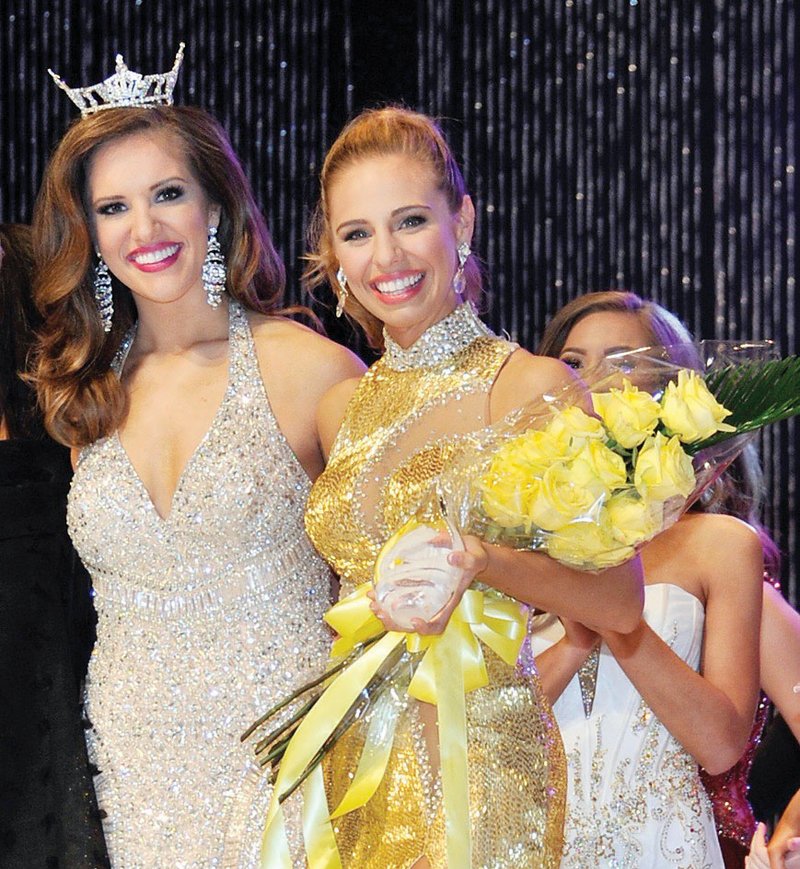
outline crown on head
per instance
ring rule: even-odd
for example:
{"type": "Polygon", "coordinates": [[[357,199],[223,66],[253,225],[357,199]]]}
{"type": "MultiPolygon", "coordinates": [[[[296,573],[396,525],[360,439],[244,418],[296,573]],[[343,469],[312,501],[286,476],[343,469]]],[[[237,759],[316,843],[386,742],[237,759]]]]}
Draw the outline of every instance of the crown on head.
{"type": "Polygon", "coordinates": [[[168,72],[149,75],[144,75],[129,70],[125,63],[121,54],[116,54],[116,72],[100,83],[81,88],[71,88],[51,69],[47,70],[58,86],[65,91],[73,102],[80,108],[82,118],[105,109],[123,107],[148,107],[156,105],[172,105],[172,94],[183,58],[185,43],[181,42],[172,69],[168,72]]]}

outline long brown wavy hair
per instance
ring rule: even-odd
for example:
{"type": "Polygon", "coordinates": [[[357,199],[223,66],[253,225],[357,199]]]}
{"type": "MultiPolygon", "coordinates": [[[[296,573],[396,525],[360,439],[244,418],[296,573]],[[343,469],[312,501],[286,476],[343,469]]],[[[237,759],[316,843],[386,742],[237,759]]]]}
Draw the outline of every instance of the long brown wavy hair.
{"type": "MultiPolygon", "coordinates": [[[[310,252],[305,256],[309,264],[303,275],[304,287],[311,292],[324,283],[337,288],[336,274],[338,263],[333,251],[333,234],[329,220],[328,197],[331,186],[338,174],[351,165],[365,158],[402,154],[420,162],[430,168],[453,213],[459,209],[467,192],[463,176],[438,124],[430,116],[399,106],[387,106],[363,111],[345,126],[327,153],[320,175],[320,198],[311,220],[308,236],[310,252]]],[[[383,349],[382,323],[365,309],[352,295],[348,294],[344,311],[362,327],[370,346],[383,349]]],[[[464,297],[477,304],[481,298],[483,280],[480,264],[475,256],[470,256],[464,268],[464,297]]]]}
{"type": "Polygon", "coordinates": [[[123,338],[137,316],[128,288],[113,277],[114,320],[110,334],[103,331],[93,293],[93,248],[90,211],[87,202],[88,163],[98,147],[110,141],[142,132],[169,136],[181,147],[187,163],[211,203],[222,206],[218,237],[227,262],[227,291],[249,309],[263,313],[279,312],[286,275],[248,182],[224,130],[206,111],[192,107],[160,107],[111,109],[74,121],[58,145],[48,163],[34,211],[35,300],[44,318],[33,373],[47,429],[55,439],[72,447],[82,447],[117,430],[127,412],[127,397],[110,366],[123,338]]]}
{"type": "MultiPolygon", "coordinates": [[[[536,351],[540,355],[558,358],[573,327],[587,316],[595,313],[608,311],[626,313],[636,317],[647,333],[653,347],[668,347],[675,344],[674,357],[676,362],[690,364],[695,352],[689,351],[682,355],[679,347],[694,341],[691,333],[678,317],[658,303],[644,299],[632,292],[611,290],[586,293],[573,299],[560,308],[548,323],[536,351]]],[[[771,576],[777,577],[780,569],[780,551],[761,521],[764,492],[764,479],[758,452],[753,444],[749,442],[733,462],[693,505],[692,510],[699,512],[724,513],[742,519],[755,528],[761,540],[766,567],[771,576]]]]}

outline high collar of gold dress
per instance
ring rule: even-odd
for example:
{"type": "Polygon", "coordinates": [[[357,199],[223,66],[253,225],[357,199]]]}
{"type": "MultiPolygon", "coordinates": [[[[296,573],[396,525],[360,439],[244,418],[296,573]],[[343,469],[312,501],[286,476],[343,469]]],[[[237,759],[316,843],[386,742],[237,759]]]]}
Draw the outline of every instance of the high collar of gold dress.
{"type": "Polygon", "coordinates": [[[403,348],[392,339],[384,327],[383,333],[385,350],[382,360],[385,365],[395,371],[404,371],[418,368],[435,366],[453,357],[460,351],[466,348],[476,339],[482,337],[495,337],[491,331],[478,317],[471,303],[465,302],[456,307],[449,315],[431,326],[409,348],[403,348]]]}

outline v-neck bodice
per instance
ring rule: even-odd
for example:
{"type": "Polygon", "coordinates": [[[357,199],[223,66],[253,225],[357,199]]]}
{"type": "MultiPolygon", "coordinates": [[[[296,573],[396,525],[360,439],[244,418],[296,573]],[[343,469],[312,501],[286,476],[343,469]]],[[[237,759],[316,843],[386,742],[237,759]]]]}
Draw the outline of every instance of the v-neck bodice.
{"type": "MultiPolygon", "coordinates": [[[[162,520],[115,433],[82,451],[69,496],[68,520],[71,536],[94,581],[98,637],[87,680],[87,714],[94,727],[86,733],[91,760],[102,770],[96,787],[112,863],[121,866],[249,867],[257,864],[261,830],[271,791],[269,780],[254,765],[251,744],[239,745],[239,734],[263,711],[317,673],[326,659],[330,638],[321,616],[330,604],[331,575],[303,531],[303,515],[310,482],[276,423],[266,394],[246,314],[238,304],[230,302],[229,383],[212,424],[182,471],[168,516],[162,520]]],[[[293,853],[300,854],[301,834],[289,804],[288,824],[293,853]]]]}
{"type": "Polygon", "coordinates": [[[245,312],[235,302],[231,302],[228,387],[209,428],[184,467],[173,496],[170,512],[162,519],[116,433],[86,448],[80,456],[69,499],[69,530],[84,561],[97,578],[113,580],[135,575],[137,589],[165,596],[210,586],[216,581],[217,565],[225,565],[225,573],[267,549],[279,551],[297,543],[295,518],[302,513],[311,483],[278,427],[267,398],[245,312]]]}
{"type": "MultiPolygon", "coordinates": [[[[241,353],[250,347],[240,347],[239,335],[247,340],[248,335],[242,332],[240,320],[245,319],[245,331],[249,333],[246,324],[246,314],[236,302],[231,302],[233,309],[230,315],[228,328],[229,346],[226,375],[227,379],[226,388],[221,402],[212,418],[208,428],[188,457],[175,485],[166,515],[160,513],[135,464],[123,443],[118,429],[113,436],[117,442],[117,446],[123,455],[123,460],[144,491],[148,501],[159,519],[166,523],[170,519],[177,496],[184,487],[184,479],[191,476],[191,471],[195,458],[203,451],[206,441],[211,438],[218,421],[227,411],[227,404],[236,397],[236,381],[244,377],[245,382],[252,378],[253,372],[248,360],[256,358],[255,354],[241,353]]],[[[135,324],[124,339],[111,366],[120,379],[136,334],[135,324]]]]}

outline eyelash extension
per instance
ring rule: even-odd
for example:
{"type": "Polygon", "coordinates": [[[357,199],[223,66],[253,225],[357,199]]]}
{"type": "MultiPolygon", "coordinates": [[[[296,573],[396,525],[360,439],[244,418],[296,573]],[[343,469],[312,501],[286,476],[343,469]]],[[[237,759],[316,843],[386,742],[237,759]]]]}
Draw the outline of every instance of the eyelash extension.
{"type": "Polygon", "coordinates": [[[118,202],[111,202],[102,205],[96,208],[96,214],[105,216],[118,213],[118,208],[122,206],[122,203],[118,202]]]}
{"type": "Polygon", "coordinates": [[[180,198],[184,194],[185,190],[181,185],[171,184],[159,190],[157,194],[157,198],[162,198],[165,194],[169,194],[168,200],[172,200],[180,198]]]}

